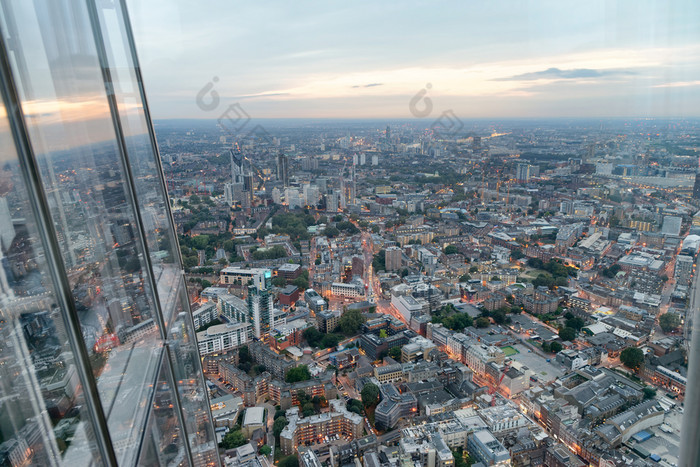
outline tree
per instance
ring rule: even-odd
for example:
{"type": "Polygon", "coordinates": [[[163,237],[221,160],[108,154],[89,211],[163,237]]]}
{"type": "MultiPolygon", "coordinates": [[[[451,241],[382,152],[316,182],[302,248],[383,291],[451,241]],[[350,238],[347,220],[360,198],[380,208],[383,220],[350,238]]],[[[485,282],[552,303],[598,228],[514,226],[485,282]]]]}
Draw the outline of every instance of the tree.
{"type": "Polygon", "coordinates": [[[398,361],[401,359],[401,347],[399,346],[395,346],[391,348],[390,348],[388,353],[391,358],[398,361]]]}
{"type": "Polygon", "coordinates": [[[342,335],[334,334],[325,334],[321,340],[319,347],[322,348],[329,348],[336,347],[342,338],[342,335]]]}
{"type": "Polygon", "coordinates": [[[628,347],[621,352],[620,357],[620,361],[627,367],[636,371],[640,368],[644,360],[644,354],[642,350],[636,347],[628,347]]]}
{"type": "Polygon", "coordinates": [[[309,274],[308,270],[304,269],[299,276],[291,281],[291,284],[297,286],[300,290],[304,290],[308,289],[309,285],[309,274]]]}
{"type": "Polygon", "coordinates": [[[305,402],[301,408],[304,417],[308,417],[314,415],[316,412],[315,408],[313,403],[309,402],[306,403],[305,402]]]}
{"type": "Polygon", "coordinates": [[[265,456],[269,456],[271,453],[271,447],[266,444],[264,444],[259,450],[260,454],[265,456]]]}
{"type": "Polygon", "coordinates": [[[346,406],[347,410],[361,415],[363,411],[363,407],[362,403],[358,400],[354,399],[350,399],[347,403],[346,406]]]}
{"type": "Polygon", "coordinates": [[[278,276],[272,279],[272,285],[278,287],[284,287],[286,284],[286,280],[285,278],[281,276],[278,276]]]}
{"type": "Polygon", "coordinates": [[[573,328],[569,327],[565,327],[559,330],[559,337],[564,341],[573,341],[576,337],[576,330],[573,328]]]}
{"type": "Polygon", "coordinates": [[[466,313],[457,313],[449,316],[441,320],[443,325],[448,329],[461,332],[465,328],[473,325],[473,321],[471,317],[466,313]]]}
{"type": "Polygon", "coordinates": [[[314,347],[318,347],[318,346],[324,335],[324,334],[319,331],[314,327],[310,327],[305,329],[302,334],[304,338],[310,346],[314,347]]]}
{"type": "Polygon", "coordinates": [[[563,347],[562,344],[556,341],[553,341],[550,345],[550,351],[553,353],[557,353],[562,350],[563,347]]]}
{"type": "Polygon", "coordinates": [[[542,351],[546,352],[550,352],[551,347],[549,342],[545,341],[543,341],[541,347],[542,347],[542,351]]]}
{"type": "Polygon", "coordinates": [[[233,449],[241,446],[247,443],[249,441],[243,435],[241,430],[237,430],[233,431],[229,431],[222,440],[221,445],[224,449],[233,449]]]}
{"type": "Polygon", "coordinates": [[[387,333],[385,329],[381,329],[379,335],[380,338],[387,338],[387,333]]]}
{"type": "Polygon", "coordinates": [[[295,367],[288,370],[285,376],[285,381],[291,383],[309,380],[311,377],[310,373],[308,369],[308,366],[304,365],[299,366],[295,367]]]}
{"type": "Polygon", "coordinates": [[[474,322],[475,326],[478,328],[486,328],[490,325],[490,321],[488,318],[484,317],[478,317],[474,322]]]}
{"type": "Polygon", "coordinates": [[[445,253],[443,254],[449,255],[458,253],[458,250],[456,246],[454,245],[448,245],[448,246],[444,248],[443,252],[445,253]]]}
{"type": "Polygon", "coordinates": [[[492,312],[491,316],[496,324],[503,324],[506,320],[506,311],[500,309],[493,312],[492,312]]]}
{"type": "Polygon", "coordinates": [[[667,333],[679,327],[680,325],[680,319],[678,315],[674,313],[665,313],[659,317],[659,324],[662,330],[667,333]]]}
{"type": "Polygon", "coordinates": [[[323,231],[322,234],[327,237],[332,238],[337,236],[341,233],[340,232],[336,227],[331,226],[327,226],[323,231]]]}
{"type": "Polygon", "coordinates": [[[274,420],[275,420],[286,415],[286,411],[282,409],[278,409],[275,411],[274,420]]]}
{"type": "Polygon", "coordinates": [[[279,461],[278,467],[297,467],[299,466],[298,457],[295,455],[291,455],[286,457],[279,461]]]}
{"type": "Polygon", "coordinates": [[[656,390],[648,386],[644,387],[642,391],[644,396],[644,399],[651,399],[655,397],[656,395],[656,390]]]}
{"type": "Polygon", "coordinates": [[[359,310],[351,310],[344,313],[341,317],[339,321],[339,327],[342,332],[347,336],[351,336],[355,335],[359,332],[360,328],[366,319],[359,310]]]}
{"type": "Polygon", "coordinates": [[[566,321],[566,327],[569,327],[575,329],[576,331],[580,331],[585,325],[585,321],[582,318],[578,317],[571,317],[573,318],[568,318],[566,321]]]}
{"type": "Polygon", "coordinates": [[[275,418],[273,425],[273,431],[275,438],[279,438],[281,431],[287,426],[289,422],[288,421],[285,417],[281,417],[276,419],[275,418]]]}
{"type": "Polygon", "coordinates": [[[372,383],[367,382],[364,386],[361,392],[361,396],[362,402],[365,407],[369,407],[373,405],[378,402],[379,394],[380,392],[378,386],[372,383]]]}
{"type": "Polygon", "coordinates": [[[459,282],[466,282],[470,280],[471,280],[471,276],[469,274],[465,274],[461,276],[460,275],[459,282]]]}

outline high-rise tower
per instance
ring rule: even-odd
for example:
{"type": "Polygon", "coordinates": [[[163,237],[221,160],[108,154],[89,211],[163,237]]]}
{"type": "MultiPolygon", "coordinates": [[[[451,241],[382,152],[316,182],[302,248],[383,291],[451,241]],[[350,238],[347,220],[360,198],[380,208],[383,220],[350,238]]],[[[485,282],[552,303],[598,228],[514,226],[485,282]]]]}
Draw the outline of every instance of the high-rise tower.
{"type": "Polygon", "coordinates": [[[282,182],[283,186],[285,187],[289,186],[288,159],[288,158],[284,153],[279,153],[277,160],[277,179],[282,182]]]}

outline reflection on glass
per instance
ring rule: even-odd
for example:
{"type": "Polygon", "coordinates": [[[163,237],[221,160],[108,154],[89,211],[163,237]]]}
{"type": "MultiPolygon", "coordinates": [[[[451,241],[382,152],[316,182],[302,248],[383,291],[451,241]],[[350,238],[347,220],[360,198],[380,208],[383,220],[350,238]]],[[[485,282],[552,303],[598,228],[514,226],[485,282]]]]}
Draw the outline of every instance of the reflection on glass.
{"type": "Polygon", "coordinates": [[[157,152],[152,139],[121,4],[117,2],[74,2],[67,0],[0,0],[0,46],[8,57],[33,157],[22,154],[23,167],[31,167],[39,174],[37,199],[32,199],[21,183],[18,154],[4,149],[15,145],[5,127],[0,152],[0,465],[102,465],[98,451],[124,465],[219,465],[214,435],[191,318],[188,313],[184,283],[157,152]],[[36,238],[47,238],[54,252],[58,247],[63,264],[49,269],[36,238]],[[44,202],[50,214],[41,211],[41,223],[33,222],[31,207],[44,202]],[[56,230],[40,236],[33,225],[45,226],[49,223],[56,230]],[[51,278],[64,280],[69,286],[51,288],[51,278]],[[173,342],[166,350],[163,340],[167,328],[173,342]],[[70,349],[77,349],[81,358],[73,358],[70,349]],[[83,407],[97,408],[85,416],[83,407]],[[68,304],[69,310],[60,310],[57,304],[68,304]],[[83,392],[80,382],[86,382],[88,391],[83,392]]]}
{"type": "Polygon", "coordinates": [[[171,227],[166,193],[159,177],[160,167],[159,160],[151,141],[137,78],[135,72],[135,63],[128,44],[125,17],[120,2],[101,2],[98,6],[98,14],[107,53],[106,53],[115,97],[119,110],[120,122],[129,157],[144,230],[166,324],[170,322],[171,316],[168,311],[173,310],[177,294],[177,285],[180,278],[180,268],[175,239],[171,227]]]}
{"type": "Polygon", "coordinates": [[[171,327],[169,335],[170,347],[170,356],[183,410],[187,432],[194,462],[198,465],[217,465],[216,450],[216,441],[210,416],[210,408],[206,388],[203,379],[197,344],[190,315],[184,311],[187,307],[187,296],[183,288],[179,298],[177,313],[171,327]]]}
{"type": "Polygon", "coordinates": [[[152,411],[146,430],[144,442],[139,460],[139,465],[146,466],[185,466],[189,464],[184,444],[184,440],[175,409],[174,387],[167,371],[167,361],[163,362],[156,386],[152,411]]]}
{"type": "Polygon", "coordinates": [[[17,155],[9,131],[5,108],[0,103],[0,221],[0,465],[57,465],[61,462],[85,465],[92,461],[101,464],[93,437],[94,431],[84,410],[83,394],[73,355],[68,344],[66,329],[46,264],[25,186],[19,168],[17,155]]]}
{"type": "Polygon", "coordinates": [[[120,154],[111,118],[86,3],[66,2],[14,2],[16,39],[26,56],[30,53],[22,46],[34,44],[26,70],[17,69],[15,78],[23,100],[30,106],[32,102],[59,103],[54,112],[27,114],[27,123],[40,166],[43,185],[52,210],[57,231],[65,246],[62,252],[82,330],[118,460],[125,465],[133,464],[145,422],[156,365],[160,352],[157,311],[150,288],[141,245],[138,240],[137,219],[128,184],[127,171],[120,154]],[[82,112],[69,113],[73,105],[81,108],[82,112]]]}

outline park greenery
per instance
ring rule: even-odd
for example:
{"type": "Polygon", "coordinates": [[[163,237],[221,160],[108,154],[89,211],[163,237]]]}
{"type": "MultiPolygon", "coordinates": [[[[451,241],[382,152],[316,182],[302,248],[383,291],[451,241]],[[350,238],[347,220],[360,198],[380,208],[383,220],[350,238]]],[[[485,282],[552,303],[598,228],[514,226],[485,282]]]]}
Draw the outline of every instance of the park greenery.
{"type": "Polygon", "coordinates": [[[529,267],[547,272],[549,275],[542,273],[538,274],[536,278],[531,281],[535,287],[543,286],[551,288],[568,285],[568,276],[575,276],[579,273],[577,269],[573,267],[564,265],[559,259],[553,259],[545,263],[540,258],[531,258],[526,262],[529,267]]]}

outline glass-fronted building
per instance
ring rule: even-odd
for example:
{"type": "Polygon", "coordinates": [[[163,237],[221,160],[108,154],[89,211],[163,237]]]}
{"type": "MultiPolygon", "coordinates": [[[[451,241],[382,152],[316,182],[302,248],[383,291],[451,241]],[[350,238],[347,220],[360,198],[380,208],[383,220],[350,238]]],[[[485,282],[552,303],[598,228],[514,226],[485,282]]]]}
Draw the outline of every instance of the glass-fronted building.
{"type": "Polygon", "coordinates": [[[0,465],[218,465],[215,438],[165,185],[124,2],[117,0],[86,1],[54,0],[6,0],[0,1],[0,255],[0,465]]]}

